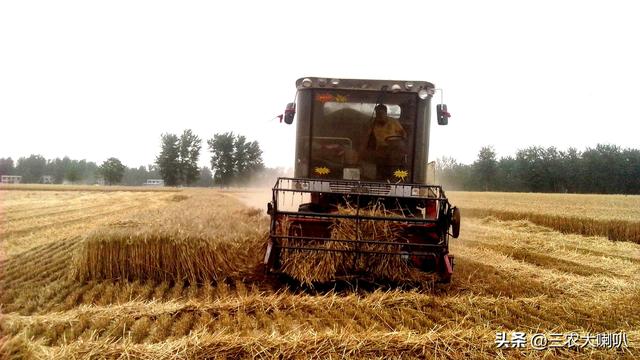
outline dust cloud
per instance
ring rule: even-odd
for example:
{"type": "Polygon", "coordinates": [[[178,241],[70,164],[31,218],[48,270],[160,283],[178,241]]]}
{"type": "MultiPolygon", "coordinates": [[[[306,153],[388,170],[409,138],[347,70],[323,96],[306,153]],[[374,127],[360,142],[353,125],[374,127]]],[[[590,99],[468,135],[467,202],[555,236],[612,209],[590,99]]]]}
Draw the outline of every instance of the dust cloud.
{"type": "Polygon", "coordinates": [[[267,204],[272,198],[272,189],[268,187],[263,187],[259,188],[230,188],[221,191],[237,199],[246,205],[253,208],[261,209],[266,213],[267,204]]]}

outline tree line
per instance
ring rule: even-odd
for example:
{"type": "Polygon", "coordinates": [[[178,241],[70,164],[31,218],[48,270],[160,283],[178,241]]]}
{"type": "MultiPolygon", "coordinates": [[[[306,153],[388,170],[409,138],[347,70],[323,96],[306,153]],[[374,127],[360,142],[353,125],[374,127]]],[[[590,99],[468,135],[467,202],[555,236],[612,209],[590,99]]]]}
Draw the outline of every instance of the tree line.
{"type": "MultiPolygon", "coordinates": [[[[211,155],[210,161],[211,167],[197,165],[202,147],[202,140],[190,130],[186,130],[179,136],[172,134],[161,134],[161,149],[154,164],[133,168],[125,167],[118,158],[109,158],[99,165],[92,161],[72,159],[68,157],[49,159],[37,154],[19,158],[16,162],[11,158],[0,158],[0,175],[21,175],[23,183],[39,183],[50,180],[54,183],[90,184],[101,183],[140,186],[148,179],[163,179],[166,185],[198,186],[271,185],[275,177],[290,175],[285,168],[266,168],[263,163],[261,150],[257,141],[247,141],[246,137],[229,132],[216,134],[206,142],[211,155]]],[[[437,159],[437,182],[452,190],[529,192],[603,193],[640,194],[640,150],[610,145],[599,144],[595,147],[580,151],[574,148],[563,150],[534,146],[518,150],[515,155],[498,158],[492,146],[485,146],[479,152],[476,160],[471,164],[462,164],[449,157],[437,159]]]]}
{"type": "Polygon", "coordinates": [[[492,146],[485,146],[479,152],[476,160],[471,164],[462,164],[449,157],[440,158],[436,163],[437,181],[449,189],[458,190],[526,192],[585,193],[620,194],[640,194],[640,150],[620,147],[615,145],[599,144],[581,151],[574,148],[560,150],[555,147],[547,147],[534,146],[518,150],[515,155],[498,158],[492,146]]]}
{"type": "Polygon", "coordinates": [[[137,168],[130,168],[123,165],[118,158],[109,158],[99,165],[94,162],[85,160],[77,160],[67,157],[51,159],[47,159],[40,155],[34,154],[27,157],[20,157],[16,162],[10,157],[0,159],[0,175],[15,175],[22,176],[21,183],[37,183],[50,182],[54,184],[68,183],[73,184],[94,184],[103,182],[107,184],[118,184],[136,186],[142,185],[148,179],[159,179],[159,173],[157,165],[141,166],[137,168]]]}
{"type": "Polygon", "coordinates": [[[228,133],[216,134],[206,142],[212,155],[210,159],[211,168],[198,166],[202,147],[202,139],[187,128],[180,136],[169,133],[162,134],[160,138],[160,151],[154,164],[132,168],[127,167],[118,159],[114,157],[107,159],[100,165],[90,161],[72,159],[68,157],[52,159],[47,159],[41,155],[34,155],[19,158],[16,162],[11,158],[0,158],[0,175],[20,175],[22,183],[55,183],[90,184],[103,183],[108,185],[115,184],[138,186],[143,184],[149,179],[162,179],[167,186],[196,186],[207,187],[215,185],[223,186],[238,185],[270,185],[276,176],[286,176],[286,170],[282,168],[271,169],[264,166],[262,158],[262,151],[257,141],[248,141],[245,136],[228,133]]]}
{"type": "MultiPolygon", "coordinates": [[[[22,177],[22,183],[35,183],[50,182],[60,184],[64,182],[73,183],[95,183],[97,179],[102,178],[102,168],[94,162],[84,160],[77,160],[67,157],[51,159],[47,159],[38,154],[33,154],[28,157],[21,157],[15,162],[11,157],[5,158],[0,158],[0,175],[18,175],[22,177]]],[[[108,160],[104,164],[111,164],[108,160]]]]}
{"type": "MultiPolygon", "coordinates": [[[[161,179],[159,168],[157,164],[135,167],[126,167],[116,158],[110,158],[106,160],[99,166],[94,162],[83,160],[75,160],[68,157],[52,159],[46,159],[41,155],[32,155],[28,157],[22,157],[15,161],[11,158],[0,158],[0,175],[17,175],[22,176],[21,183],[46,183],[61,184],[65,183],[74,184],[94,184],[103,183],[109,185],[141,186],[149,179],[161,179]]],[[[213,186],[213,176],[211,170],[206,166],[198,169],[198,180],[190,185],[194,186],[207,187],[213,186]]]]}

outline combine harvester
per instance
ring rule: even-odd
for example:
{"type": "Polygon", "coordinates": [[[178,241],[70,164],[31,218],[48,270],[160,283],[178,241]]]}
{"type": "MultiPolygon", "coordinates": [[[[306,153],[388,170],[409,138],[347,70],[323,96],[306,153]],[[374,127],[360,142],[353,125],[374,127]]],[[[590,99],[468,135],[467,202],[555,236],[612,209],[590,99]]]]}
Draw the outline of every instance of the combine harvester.
{"type": "MultiPolygon", "coordinates": [[[[290,275],[291,261],[304,262],[319,256],[343,263],[334,264],[335,273],[331,280],[371,277],[373,270],[370,259],[384,260],[387,266],[408,267],[421,273],[433,274],[441,282],[450,283],[454,265],[454,256],[449,253],[449,237],[458,238],[461,212],[450,204],[441,186],[428,183],[435,180],[427,178],[430,128],[431,100],[436,90],[432,83],[420,81],[403,81],[308,78],[297,79],[295,103],[288,103],[283,117],[286,124],[297,123],[294,178],[279,178],[273,189],[273,199],[266,207],[271,218],[270,233],[264,261],[268,272],[290,275]],[[352,232],[337,228],[337,224],[353,224],[352,232]]],[[[436,106],[438,125],[447,125],[449,116],[446,106],[441,103],[436,106]]],[[[312,267],[319,263],[310,261],[312,267]]]]}

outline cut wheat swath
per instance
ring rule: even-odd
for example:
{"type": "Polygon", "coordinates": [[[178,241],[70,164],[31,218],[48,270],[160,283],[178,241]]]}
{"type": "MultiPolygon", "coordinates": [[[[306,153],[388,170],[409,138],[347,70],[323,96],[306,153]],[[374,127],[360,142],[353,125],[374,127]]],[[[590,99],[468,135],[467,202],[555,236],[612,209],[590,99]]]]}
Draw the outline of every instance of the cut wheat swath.
{"type": "Polygon", "coordinates": [[[86,236],[74,257],[72,277],[78,280],[148,280],[199,283],[217,281],[227,278],[250,276],[260,261],[259,249],[263,247],[267,220],[258,212],[244,209],[232,200],[224,197],[199,196],[181,200],[161,211],[140,213],[133,217],[106,225],[95,230],[86,236]]]}

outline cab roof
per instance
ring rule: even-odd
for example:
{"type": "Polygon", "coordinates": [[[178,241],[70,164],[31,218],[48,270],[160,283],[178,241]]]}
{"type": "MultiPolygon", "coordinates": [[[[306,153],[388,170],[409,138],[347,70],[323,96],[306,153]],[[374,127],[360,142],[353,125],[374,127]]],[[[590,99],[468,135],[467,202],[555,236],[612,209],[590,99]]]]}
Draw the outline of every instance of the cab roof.
{"type": "Polygon", "coordinates": [[[360,90],[383,90],[395,92],[418,92],[423,89],[430,90],[431,94],[435,88],[434,84],[424,81],[402,80],[386,80],[364,79],[347,79],[324,77],[303,77],[296,80],[296,87],[298,90],[311,89],[337,89],[360,90]]]}

